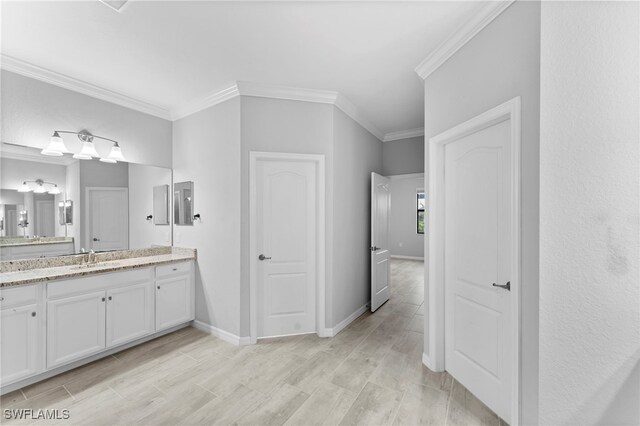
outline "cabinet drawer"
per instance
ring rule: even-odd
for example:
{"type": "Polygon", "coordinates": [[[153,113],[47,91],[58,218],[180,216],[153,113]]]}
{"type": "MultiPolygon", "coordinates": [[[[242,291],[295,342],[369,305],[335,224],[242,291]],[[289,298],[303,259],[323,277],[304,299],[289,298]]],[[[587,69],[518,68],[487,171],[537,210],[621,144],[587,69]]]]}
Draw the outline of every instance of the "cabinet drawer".
{"type": "Polygon", "coordinates": [[[23,286],[11,288],[0,289],[0,309],[4,310],[4,309],[23,305],[34,304],[38,302],[38,288],[40,284],[33,285],[23,286]]]}
{"type": "Polygon", "coordinates": [[[156,278],[161,278],[177,274],[190,273],[191,269],[191,261],[187,261],[185,262],[175,263],[159,266],[156,267],[156,278]]]}
{"type": "Polygon", "coordinates": [[[108,273],[92,275],[80,278],[77,278],[61,281],[47,283],[47,300],[55,299],[102,290],[153,280],[151,268],[142,268],[133,270],[112,272],[108,273]]]}

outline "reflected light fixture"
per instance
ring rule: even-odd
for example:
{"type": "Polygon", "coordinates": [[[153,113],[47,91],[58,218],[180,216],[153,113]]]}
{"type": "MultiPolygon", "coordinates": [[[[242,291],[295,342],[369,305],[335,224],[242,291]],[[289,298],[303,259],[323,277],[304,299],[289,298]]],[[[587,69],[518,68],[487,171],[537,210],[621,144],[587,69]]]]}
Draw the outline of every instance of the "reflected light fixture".
{"type": "Polygon", "coordinates": [[[81,142],[81,147],[80,152],[74,153],[73,158],[83,160],[90,160],[94,158],[100,158],[100,161],[110,163],[116,163],[119,161],[126,161],[123,155],[120,147],[117,141],[103,137],[94,135],[85,130],[78,132],[56,130],[51,138],[48,146],[40,152],[44,155],[57,156],[61,156],[68,151],[59,133],[75,134],[81,142]],[[106,158],[101,158],[94,145],[94,138],[106,140],[113,143],[110,153],[106,158]]]}
{"type": "Polygon", "coordinates": [[[46,182],[41,179],[30,181],[23,181],[23,183],[17,191],[22,193],[31,192],[32,190],[28,183],[35,183],[36,185],[35,189],[33,189],[33,192],[38,194],[47,193],[54,195],[60,194],[61,192],[57,185],[50,182],[46,182]],[[44,185],[50,185],[52,189],[47,190],[44,185]]]}

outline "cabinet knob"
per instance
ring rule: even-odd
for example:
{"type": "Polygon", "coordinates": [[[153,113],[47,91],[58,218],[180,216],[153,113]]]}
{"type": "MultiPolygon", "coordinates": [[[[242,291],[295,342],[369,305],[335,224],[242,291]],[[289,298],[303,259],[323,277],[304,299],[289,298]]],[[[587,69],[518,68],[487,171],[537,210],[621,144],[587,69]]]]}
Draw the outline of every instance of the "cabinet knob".
{"type": "Polygon", "coordinates": [[[160,286],[157,286],[157,289],[160,289],[160,286]]]}
{"type": "Polygon", "coordinates": [[[0,297],[0,301],[4,301],[4,297],[0,297]]]}
{"type": "Polygon", "coordinates": [[[112,300],[112,296],[110,296],[109,295],[108,300],[112,300]]]}
{"type": "Polygon", "coordinates": [[[101,301],[102,299],[102,302],[105,302],[106,298],[105,300],[105,297],[102,297],[101,301]]]}
{"type": "Polygon", "coordinates": [[[32,314],[32,317],[36,317],[36,312],[32,312],[31,316],[32,314]]]}

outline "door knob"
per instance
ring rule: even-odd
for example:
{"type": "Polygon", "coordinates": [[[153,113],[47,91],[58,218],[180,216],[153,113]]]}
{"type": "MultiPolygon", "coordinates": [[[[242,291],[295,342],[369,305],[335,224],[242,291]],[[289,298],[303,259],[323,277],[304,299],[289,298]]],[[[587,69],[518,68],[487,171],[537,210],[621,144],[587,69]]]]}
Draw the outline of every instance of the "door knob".
{"type": "Polygon", "coordinates": [[[371,248],[370,246],[370,250],[373,252],[380,250],[380,248],[376,246],[372,246],[371,248]]]}
{"type": "Polygon", "coordinates": [[[95,237],[94,236],[93,241],[98,242],[96,241],[100,241],[100,239],[99,239],[95,237]]]}
{"type": "Polygon", "coordinates": [[[271,259],[271,257],[267,257],[263,254],[260,254],[258,258],[260,261],[269,260],[271,259]]]}
{"type": "Polygon", "coordinates": [[[501,288],[510,291],[510,281],[507,282],[507,283],[503,285],[498,285],[500,284],[493,283],[492,286],[501,288]]]}

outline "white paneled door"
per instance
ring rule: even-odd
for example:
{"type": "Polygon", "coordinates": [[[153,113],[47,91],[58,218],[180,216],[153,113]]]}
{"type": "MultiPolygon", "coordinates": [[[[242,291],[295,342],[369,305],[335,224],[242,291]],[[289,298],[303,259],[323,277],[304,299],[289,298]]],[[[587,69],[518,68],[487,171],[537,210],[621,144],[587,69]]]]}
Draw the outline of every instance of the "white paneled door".
{"type": "Polygon", "coordinates": [[[510,120],[505,120],[469,134],[445,146],[444,175],[444,220],[445,344],[445,362],[447,371],[507,422],[511,422],[512,393],[513,331],[516,322],[511,311],[511,243],[512,239],[511,214],[511,178],[512,156],[510,120]]]}
{"type": "Polygon", "coordinates": [[[371,312],[375,311],[390,298],[390,253],[389,240],[390,218],[390,179],[372,172],[371,185],[371,300],[371,312]]]}
{"type": "Polygon", "coordinates": [[[303,160],[271,159],[258,159],[255,166],[256,240],[257,280],[257,338],[316,332],[317,240],[318,196],[317,163],[303,160]]]}
{"type": "Polygon", "coordinates": [[[87,222],[86,229],[87,247],[96,251],[115,250],[124,250],[129,248],[128,233],[128,188],[86,188],[88,210],[86,214],[87,222]]]}

